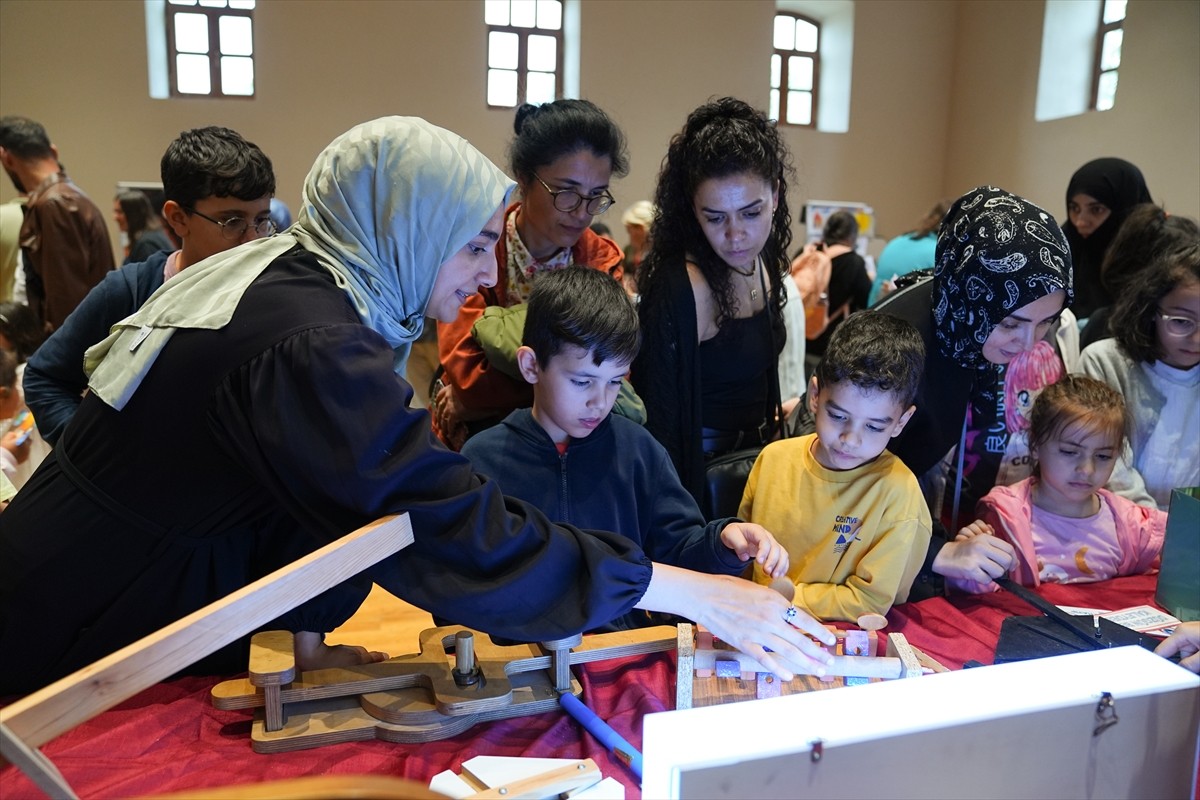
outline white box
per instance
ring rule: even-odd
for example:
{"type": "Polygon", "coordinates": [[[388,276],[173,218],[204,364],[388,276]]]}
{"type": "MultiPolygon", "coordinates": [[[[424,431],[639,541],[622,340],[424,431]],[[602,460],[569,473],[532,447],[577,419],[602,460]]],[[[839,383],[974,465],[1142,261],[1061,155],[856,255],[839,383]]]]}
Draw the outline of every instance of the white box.
{"type": "Polygon", "coordinates": [[[1124,647],[774,698],[647,715],[644,722],[643,797],[650,798],[913,798],[1189,798],[1195,796],[1200,725],[1200,678],[1140,647],[1124,647]],[[1111,696],[1117,722],[1096,734],[1098,705],[1105,693],[1111,696]],[[814,742],[820,741],[821,758],[813,760],[814,742]]]}

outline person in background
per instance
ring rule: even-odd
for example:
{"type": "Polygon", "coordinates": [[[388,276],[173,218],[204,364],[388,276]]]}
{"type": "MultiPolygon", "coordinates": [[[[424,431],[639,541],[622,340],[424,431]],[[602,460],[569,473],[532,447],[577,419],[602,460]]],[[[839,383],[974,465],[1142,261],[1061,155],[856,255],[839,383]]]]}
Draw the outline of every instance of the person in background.
{"type": "Polygon", "coordinates": [[[469,436],[500,421],[514,409],[530,407],[533,392],[518,371],[515,354],[520,343],[521,325],[506,318],[526,301],[540,274],[576,264],[600,270],[621,281],[623,256],[619,246],[589,230],[595,216],[605,213],[612,206],[611,179],[628,173],[628,158],[624,134],[607,114],[588,100],[563,99],[537,106],[526,104],[517,109],[508,157],[522,197],[506,211],[504,239],[496,249],[498,282],[467,298],[457,319],[438,324],[438,342],[443,373],[432,402],[434,431],[451,449],[459,449],[469,436]]]}
{"type": "MultiPolygon", "coordinates": [[[[1107,383],[1124,397],[1132,418],[1128,464],[1123,458],[1108,488],[1131,501],[1168,510],[1172,489],[1200,485],[1200,240],[1195,223],[1190,223],[1190,234],[1175,238],[1174,247],[1158,255],[1125,286],[1111,316],[1115,337],[1099,341],[1086,348],[1081,358],[1082,372],[1107,383]]],[[[1125,235],[1135,236],[1142,221],[1160,229],[1153,215],[1146,219],[1131,216],[1113,246],[1118,247],[1125,235]]]]}
{"type": "MultiPolygon", "coordinates": [[[[686,615],[788,680],[794,667],[821,670],[830,658],[805,633],[831,645],[835,637],[776,593],[746,581],[654,564],[633,542],[616,534],[560,526],[474,473],[468,460],[431,440],[428,413],[408,405],[412,390],[402,378],[410,345],[429,317],[450,321],[477,286],[493,283],[511,180],[464,139],[416,117],[386,117],[357,125],[322,150],[305,181],[300,215],[289,231],[215,255],[167,284],[88,355],[89,393],[37,476],[6,508],[0,532],[0,652],[23,656],[0,659],[0,694],[30,691],[88,664],[387,514],[408,513],[417,539],[407,547],[269,624],[295,633],[296,666],[303,671],[381,660],[386,654],[324,644],[324,633],[342,624],[367,597],[372,581],[414,605],[492,634],[532,641],[561,639],[638,608],[686,615]]],[[[190,669],[207,674],[244,671],[250,640],[247,636],[190,669]]]]}
{"type": "Polygon", "coordinates": [[[627,208],[621,218],[628,237],[629,243],[625,250],[624,271],[625,288],[632,297],[637,297],[637,274],[649,250],[650,242],[650,233],[654,218],[655,210],[654,204],[647,200],[641,200],[627,208]]]}
{"type": "Polygon", "coordinates": [[[191,265],[274,231],[269,215],[269,201],[276,188],[271,160],[255,145],[228,128],[211,126],[184,131],[168,145],[161,161],[165,216],[182,243],[180,251],[159,251],[144,261],[130,263],[107,276],[30,359],[24,378],[26,400],[33,411],[43,437],[52,444],[56,443],[81,401],[88,380],[82,368],[86,349],[107,337],[113,325],[136,311],[163,283],[191,265]]]}
{"type": "Polygon", "coordinates": [[[18,361],[12,351],[0,348],[0,471],[13,486],[17,489],[16,473],[19,465],[28,458],[30,449],[29,436],[30,432],[22,423],[28,424],[27,413],[21,396],[17,372],[18,361]]]}
{"type": "Polygon", "coordinates": [[[22,379],[27,367],[27,359],[38,350],[45,337],[44,330],[36,315],[29,307],[21,303],[8,301],[0,303],[0,349],[12,356],[13,384],[5,383],[6,413],[0,413],[0,420],[4,420],[4,446],[10,457],[6,465],[7,474],[17,489],[23,487],[49,453],[50,446],[41,434],[38,420],[30,413],[22,388],[22,379]]]}
{"type": "Polygon", "coordinates": [[[278,198],[273,196],[270,202],[270,218],[276,231],[282,231],[287,229],[293,223],[293,216],[291,210],[283,201],[278,198]]]}
{"type": "Polygon", "coordinates": [[[667,450],[682,482],[710,519],[722,515],[705,496],[705,465],[718,455],[772,441],[781,432],[778,357],[787,339],[782,315],[792,222],[787,203],[788,180],[793,173],[788,152],[776,126],[762,112],[735,98],[726,97],[707,103],[691,112],[682,130],[673,137],[658,177],[650,251],[639,273],[639,314],[644,340],[630,377],[646,406],[647,428],[667,450]]]}
{"type": "MultiPolygon", "coordinates": [[[[1129,212],[1135,205],[1153,202],[1142,173],[1134,164],[1119,158],[1099,158],[1084,164],[1071,177],[1066,192],[1067,223],[1062,228],[1070,247],[1075,273],[1076,298],[1071,308],[1082,325],[1098,310],[1111,305],[1114,298],[1103,283],[1101,270],[1105,255],[1129,212]]],[[[1084,337],[1083,346],[1104,336],[1094,331],[1084,337]]]]}
{"type": "MultiPolygon", "coordinates": [[[[533,408],[514,410],[503,422],[469,439],[462,452],[478,471],[498,482],[505,493],[533,504],[550,518],[586,529],[611,530],[636,542],[654,561],[697,571],[738,576],[752,560],[770,578],[787,574],[787,553],[763,527],[726,517],[706,524],[694,499],[684,490],[664,449],[641,425],[610,413],[624,376],[640,345],[637,312],[625,292],[604,274],[580,266],[543,275],[531,295],[518,360],[524,377],[534,388],[533,408]]],[[[636,609],[595,629],[599,631],[623,630],[660,623],[651,615],[636,609]]]]}
{"type": "Polygon", "coordinates": [[[823,248],[830,258],[832,265],[828,287],[828,324],[823,332],[815,338],[809,340],[807,346],[807,357],[811,359],[822,355],[830,338],[841,322],[851,314],[867,307],[871,284],[864,259],[854,249],[858,240],[859,226],[853,214],[845,210],[838,210],[828,217],[823,229],[823,248]]]}
{"type": "Polygon", "coordinates": [[[876,273],[868,299],[868,305],[873,306],[882,298],[896,289],[895,279],[919,269],[931,268],[934,262],[938,228],[949,207],[949,201],[940,199],[918,224],[916,228],[892,239],[885,245],[876,262],[876,273]]]}
{"type": "Polygon", "coordinates": [[[135,263],[145,261],[156,252],[176,249],[163,229],[160,215],[153,209],[149,200],[141,191],[126,189],[119,192],[114,199],[114,216],[118,226],[126,240],[125,248],[126,254],[123,264],[135,263]]]}
{"type": "Polygon", "coordinates": [[[23,222],[22,207],[27,199],[23,196],[12,201],[0,204],[0,302],[14,300],[24,303],[25,299],[23,287],[24,277],[21,277],[22,292],[20,298],[16,296],[18,272],[23,270],[20,259],[19,233],[23,222]]]}
{"type": "Polygon", "coordinates": [[[592,232],[603,238],[609,239],[611,241],[615,241],[612,235],[611,229],[605,224],[597,221],[592,223],[589,227],[592,232]]]}
{"type": "Polygon", "coordinates": [[[24,267],[26,300],[48,332],[57,329],[92,288],[115,266],[107,227],[99,208],[70,180],[58,159],[58,153],[41,124],[24,117],[6,116],[0,119],[0,161],[19,193],[29,195],[19,236],[24,267]]]}

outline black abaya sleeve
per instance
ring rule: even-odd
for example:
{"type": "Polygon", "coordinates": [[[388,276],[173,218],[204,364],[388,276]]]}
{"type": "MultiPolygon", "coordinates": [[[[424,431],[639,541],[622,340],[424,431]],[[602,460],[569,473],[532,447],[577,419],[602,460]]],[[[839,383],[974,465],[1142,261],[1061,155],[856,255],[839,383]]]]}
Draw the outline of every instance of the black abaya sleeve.
{"type": "Polygon", "coordinates": [[[651,577],[650,561],[631,541],[617,535],[590,533],[551,523],[533,507],[503,496],[495,485],[474,474],[467,459],[442,447],[431,434],[428,412],[408,406],[413,391],[392,369],[393,352],[380,336],[361,325],[347,324],[308,329],[286,338],[229,374],[215,394],[207,421],[230,452],[303,526],[329,541],[384,514],[408,512],[416,543],[371,569],[371,577],[390,592],[441,617],[456,619],[497,635],[528,640],[557,638],[600,625],[630,610],[643,595],[651,577]]]}

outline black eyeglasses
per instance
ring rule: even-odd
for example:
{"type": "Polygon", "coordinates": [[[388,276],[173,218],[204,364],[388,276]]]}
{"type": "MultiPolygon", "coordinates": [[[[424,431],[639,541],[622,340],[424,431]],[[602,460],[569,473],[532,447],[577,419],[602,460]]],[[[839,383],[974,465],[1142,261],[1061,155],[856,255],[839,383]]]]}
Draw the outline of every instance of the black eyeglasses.
{"type": "Polygon", "coordinates": [[[614,202],[614,198],[606,191],[599,195],[586,197],[572,189],[553,189],[535,174],[535,177],[552,197],[552,201],[555,208],[560,211],[566,213],[574,212],[586,201],[585,209],[588,214],[594,216],[602,214],[608,210],[614,202]]]}
{"type": "MultiPolygon", "coordinates": [[[[221,221],[188,207],[184,207],[185,210],[217,225],[221,228],[223,238],[234,242],[244,237],[247,231],[251,227],[251,223],[243,217],[232,217],[225,221],[221,221]]],[[[272,235],[277,230],[274,223],[269,217],[252,224],[254,229],[258,235],[263,237],[272,235]]]]}

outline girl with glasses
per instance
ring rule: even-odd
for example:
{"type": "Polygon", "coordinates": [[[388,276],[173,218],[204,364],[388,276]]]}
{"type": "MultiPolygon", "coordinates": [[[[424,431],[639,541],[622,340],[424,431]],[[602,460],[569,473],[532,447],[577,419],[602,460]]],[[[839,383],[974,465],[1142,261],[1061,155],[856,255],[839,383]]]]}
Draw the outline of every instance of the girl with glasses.
{"type": "MultiPolygon", "coordinates": [[[[459,449],[469,435],[500,422],[511,410],[532,406],[532,389],[521,377],[515,362],[523,325],[525,303],[539,275],[576,264],[602,270],[621,281],[623,255],[618,245],[590,230],[593,218],[607,211],[613,202],[610,178],[627,174],[628,162],[624,133],[602,110],[587,100],[564,99],[537,106],[525,104],[517,110],[508,157],[522,199],[506,208],[503,235],[496,249],[496,272],[479,293],[468,297],[455,321],[437,326],[441,376],[431,392],[432,419],[435,432],[451,449],[459,449]]],[[[628,406],[619,402],[618,414],[628,406]]]]}
{"type": "Polygon", "coordinates": [[[1091,344],[1081,355],[1082,372],[1107,383],[1123,394],[1133,419],[1130,462],[1119,464],[1108,488],[1139,503],[1147,492],[1159,509],[1167,510],[1172,489],[1200,485],[1200,328],[1200,231],[1194,221],[1167,215],[1153,205],[1128,219],[1112,249],[1116,252],[1153,236],[1170,245],[1123,285],[1111,319],[1114,337],[1091,344]]]}

